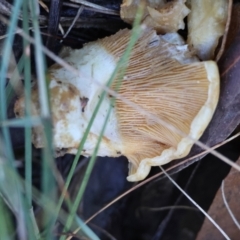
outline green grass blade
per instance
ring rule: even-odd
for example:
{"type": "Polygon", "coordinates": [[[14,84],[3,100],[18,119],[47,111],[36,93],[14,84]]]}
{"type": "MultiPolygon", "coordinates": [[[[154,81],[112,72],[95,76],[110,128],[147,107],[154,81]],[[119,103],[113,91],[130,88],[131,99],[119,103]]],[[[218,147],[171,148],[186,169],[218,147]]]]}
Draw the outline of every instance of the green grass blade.
{"type": "Polygon", "coordinates": [[[45,66],[45,58],[41,49],[42,43],[41,35],[39,25],[38,19],[39,17],[39,6],[37,1],[30,1],[30,7],[34,31],[35,47],[35,56],[37,75],[38,79],[39,98],[41,109],[41,116],[44,118],[48,119],[50,118],[49,97],[48,99],[47,82],[45,76],[46,69],[45,66]]]}
{"type": "Polygon", "coordinates": [[[15,94],[15,89],[18,87],[20,78],[19,73],[21,73],[24,67],[24,55],[22,55],[18,62],[17,66],[13,72],[8,84],[6,87],[5,91],[6,93],[6,105],[8,106],[10,103],[15,94]]]}
{"type": "MultiPolygon", "coordinates": [[[[66,224],[65,229],[66,230],[70,227],[73,221],[76,214],[77,209],[82,199],[85,190],[92,170],[95,162],[100,143],[104,133],[108,119],[110,115],[112,108],[112,103],[114,103],[115,99],[113,99],[109,107],[109,108],[105,121],[98,139],[98,141],[91,158],[88,165],[79,191],[73,205],[68,219],[66,224]]],[[[118,77],[118,83],[117,88],[119,87],[123,78],[128,61],[129,60],[131,51],[139,36],[140,26],[140,21],[143,11],[144,10],[140,7],[138,10],[134,24],[133,30],[132,31],[132,35],[126,50],[120,60],[117,66],[109,80],[106,86],[109,87],[112,83],[116,77],[118,72],[120,72],[119,76],[118,77]]],[[[95,109],[94,113],[97,112],[106,94],[104,90],[100,97],[99,101],[95,109]]],[[[61,240],[65,239],[62,236],[60,240],[61,240]]],[[[96,116],[95,114],[94,118],[94,120],[96,116]]],[[[86,133],[88,134],[87,130],[86,133]]],[[[117,90],[119,89],[114,89],[117,90]]]]}
{"type": "MultiPolygon", "coordinates": [[[[5,40],[3,50],[1,66],[0,73],[0,121],[7,119],[7,115],[6,96],[5,88],[6,84],[6,76],[10,59],[10,55],[12,50],[12,45],[14,37],[14,34],[18,18],[18,15],[20,11],[22,3],[22,0],[17,0],[14,2],[14,6],[12,11],[11,20],[8,28],[7,37],[5,40]]],[[[13,162],[14,158],[10,136],[8,127],[3,127],[2,129],[4,140],[6,144],[6,149],[9,161],[13,162]]]]}
{"type": "Polygon", "coordinates": [[[1,197],[0,198],[0,239],[9,240],[13,239],[12,238],[10,234],[12,230],[13,233],[14,231],[14,230],[10,215],[9,213],[10,213],[3,201],[1,197]]]}
{"type": "Polygon", "coordinates": [[[80,202],[82,198],[84,193],[94,165],[96,160],[98,150],[106,127],[112,108],[111,104],[105,119],[104,124],[101,130],[96,146],[89,162],[88,166],[84,175],[83,182],[82,180],[81,186],[76,197],[70,213],[66,223],[65,230],[69,229],[73,221],[75,216],[80,202]]]}
{"type": "MultiPolygon", "coordinates": [[[[26,208],[26,224],[28,231],[29,239],[39,239],[39,232],[38,228],[34,214],[32,204],[32,149],[31,136],[32,132],[31,128],[31,124],[25,126],[25,176],[26,208]]],[[[31,117],[31,70],[30,55],[27,55],[27,49],[30,50],[30,44],[24,37],[23,42],[23,48],[24,52],[22,58],[24,62],[24,86],[25,106],[26,106],[25,110],[25,114],[26,118],[31,117]]],[[[23,29],[28,36],[29,32],[29,10],[28,8],[29,4],[27,0],[23,2],[23,29]]]]}
{"type": "MultiPolygon", "coordinates": [[[[75,157],[69,173],[65,184],[64,189],[67,190],[69,186],[74,173],[74,171],[77,165],[78,160],[80,156],[87,138],[88,134],[95,119],[99,108],[104,98],[104,93],[101,94],[101,95],[98,103],[94,110],[93,115],[92,115],[87,127],[84,135],[79,146],[78,151],[75,157]]],[[[59,212],[64,199],[65,192],[62,192],[57,207],[57,212],[59,212]]],[[[70,207],[71,205],[70,201],[67,201],[68,206],[70,207]]],[[[57,218],[57,216],[56,215],[55,222],[57,218]]]]}
{"type": "MultiPolygon", "coordinates": [[[[44,239],[52,239],[52,229],[53,225],[56,221],[58,213],[62,222],[65,224],[67,230],[72,229],[72,223],[75,219],[75,223],[82,228],[83,232],[91,239],[99,239],[90,228],[84,224],[82,220],[76,215],[77,208],[82,199],[85,190],[93,167],[95,162],[99,146],[106,127],[107,121],[112,109],[110,104],[108,113],[103,126],[95,149],[88,166],[76,199],[72,205],[69,199],[67,203],[71,213],[68,217],[66,214],[64,220],[61,208],[62,203],[64,199],[64,192],[61,196],[56,209],[54,203],[56,186],[52,171],[55,167],[53,160],[52,141],[52,130],[48,97],[47,82],[45,79],[45,63],[41,48],[42,44],[38,21],[39,10],[37,1],[29,1],[31,8],[31,14],[33,22],[35,45],[35,53],[39,92],[39,98],[41,109],[41,117],[31,117],[30,111],[31,79],[29,57],[24,55],[22,60],[18,63],[20,69],[24,66],[26,116],[22,119],[7,120],[6,115],[6,105],[1,104],[1,112],[0,125],[3,129],[5,141],[10,148],[8,155],[11,154],[11,145],[9,145],[8,127],[13,126],[25,126],[25,147],[26,153],[25,157],[26,171],[25,191],[26,195],[26,210],[23,205],[21,208],[27,213],[25,217],[26,221],[30,220],[31,224],[27,223],[28,229],[33,228],[30,231],[31,238],[36,238],[37,228],[34,216],[31,206],[33,197],[36,197],[32,189],[31,174],[32,176],[31,149],[31,131],[30,126],[35,126],[43,123],[45,131],[45,147],[43,151],[43,175],[42,182],[43,192],[40,196],[41,205],[45,208],[45,215],[47,230],[44,239]],[[54,208],[54,212],[49,210],[54,208]],[[49,216],[53,217],[51,220],[49,216]]],[[[138,35],[140,18],[137,17],[136,24],[128,46],[112,76],[108,81],[107,88],[111,85],[114,79],[119,78],[119,84],[116,91],[120,85],[131,51],[137,39],[138,35]]],[[[107,96],[104,90],[101,95],[97,106],[94,111],[78,150],[66,182],[65,187],[67,189],[69,185],[79,158],[92,125],[103,100],[107,96]]],[[[28,1],[24,1],[23,10],[23,28],[26,34],[28,34],[28,16],[27,7],[28,1]]],[[[9,102],[12,96],[13,90],[9,84],[3,97],[4,103],[9,102]]],[[[1,65],[1,72],[7,70],[6,66],[1,65]]],[[[5,81],[1,86],[0,95],[5,87],[5,81]]],[[[29,43],[24,39],[24,50],[29,43]]],[[[15,174],[14,169],[12,170],[15,174]]]]}
{"type": "Polygon", "coordinates": [[[21,127],[19,128],[26,127],[32,127],[40,125],[42,125],[42,119],[39,117],[23,117],[25,118],[18,119],[14,119],[2,121],[0,123],[0,127],[21,127]]]}
{"type": "MultiPolygon", "coordinates": [[[[31,127],[26,125],[25,130],[25,176],[26,180],[29,184],[26,185],[26,195],[28,207],[30,210],[32,207],[32,190],[31,192],[32,186],[31,188],[32,182],[32,153],[31,132],[31,127]]],[[[23,39],[23,46],[24,52],[23,56],[24,62],[24,86],[25,104],[26,108],[25,109],[25,114],[28,118],[31,114],[31,73],[30,58],[29,54],[27,57],[26,50],[28,48],[30,48],[29,42],[25,39],[23,39]]],[[[23,4],[23,29],[26,34],[29,34],[29,25],[28,21],[29,17],[28,10],[28,1],[25,0],[23,4]]]]}
{"type": "Polygon", "coordinates": [[[100,240],[98,236],[82,221],[79,217],[76,217],[76,221],[79,226],[80,228],[81,226],[82,232],[84,232],[87,237],[92,240],[100,240]]]}
{"type": "MultiPolygon", "coordinates": [[[[44,144],[45,146],[43,150],[42,161],[42,185],[43,195],[47,196],[52,200],[56,199],[56,184],[53,172],[55,169],[53,158],[52,137],[52,128],[49,101],[47,86],[47,83],[45,75],[45,60],[44,56],[42,52],[42,43],[39,25],[38,19],[39,17],[39,6],[37,1],[30,1],[30,8],[32,17],[32,21],[34,30],[35,48],[35,56],[37,75],[39,94],[39,99],[41,116],[43,120],[44,132],[44,144]]],[[[46,209],[43,216],[47,232],[45,239],[52,239],[52,232],[53,224],[49,224],[49,219],[51,217],[46,209]]]]}
{"type": "MultiPolygon", "coordinates": [[[[19,211],[23,211],[25,213],[29,210],[27,206],[27,202],[21,200],[22,193],[26,193],[26,184],[30,184],[25,181],[26,180],[21,178],[17,172],[9,165],[5,158],[1,157],[0,158],[0,198],[4,196],[4,200],[8,205],[11,210],[15,213],[19,211]]],[[[33,199],[37,204],[43,208],[45,207],[49,214],[54,215],[56,214],[56,207],[55,202],[51,199],[42,194],[39,190],[32,186],[32,193],[33,199]]],[[[25,215],[25,219],[32,224],[32,232],[35,231],[37,232],[36,225],[34,226],[35,222],[35,218],[30,215],[34,214],[32,212],[25,215]]],[[[65,211],[61,210],[59,214],[59,221],[63,224],[65,224],[67,218],[67,214],[65,211]]],[[[13,224],[11,220],[9,225],[8,223],[8,228],[13,224]]],[[[1,216],[3,217],[5,216],[0,214],[0,222],[1,220],[1,216]]],[[[1,231],[0,233],[0,239],[6,239],[1,237],[1,231]]],[[[1,148],[0,150],[1,154],[3,152],[1,148]]],[[[35,239],[35,235],[34,237],[33,239],[35,239]]],[[[1,138],[0,141],[1,143],[1,138]]],[[[24,219],[23,222],[24,224],[24,219]]]]}
{"type": "Polygon", "coordinates": [[[25,214],[23,206],[22,189],[20,184],[16,177],[17,173],[8,160],[7,155],[5,144],[3,143],[1,137],[0,140],[0,154],[1,152],[0,159],[0,191],[2,199],[4,199],[5,203],[7,204],[9,208],[15,216],[17,221],[16,220],[17,226],[16,231],[17,231],[19,239],[23,239],[26,238],[27,232],[26,234],[25,223],[25,214]]]}

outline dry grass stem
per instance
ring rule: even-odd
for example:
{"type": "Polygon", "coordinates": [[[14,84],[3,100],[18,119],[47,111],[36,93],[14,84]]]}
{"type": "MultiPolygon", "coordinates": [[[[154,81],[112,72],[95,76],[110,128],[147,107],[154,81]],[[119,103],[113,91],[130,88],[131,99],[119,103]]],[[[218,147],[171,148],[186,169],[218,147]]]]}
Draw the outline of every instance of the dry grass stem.
{"type": "MultiPolygon", "coordinates": [[[[77,20],[80,16],[83,10],[84,10],[84,6],[80,6],[76,15],[73,20],[71,25],[69,27],[65,34],[64,33],[63,39],[66,38],[69,33],[74,26],[77,20]]],[[[60,44],[62,41],[61,39],[60,44]]]]}

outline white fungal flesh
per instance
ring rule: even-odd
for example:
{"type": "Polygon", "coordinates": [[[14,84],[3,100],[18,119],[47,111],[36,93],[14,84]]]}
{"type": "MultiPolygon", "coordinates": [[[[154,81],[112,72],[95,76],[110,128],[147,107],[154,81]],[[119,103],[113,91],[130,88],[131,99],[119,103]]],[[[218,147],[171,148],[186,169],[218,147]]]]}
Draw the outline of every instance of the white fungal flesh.
{"type": "MultiPolygon", "coordinates": [[[[100,98],[102,92],[101,88],[95,82],[105,85],[110,78],[116,66],[116,61],[111,54],[96,44],[90,44],[79,50],[71,50],[65,58],[65,61],[79,71],[79,77],[63,68],[55,69],[54,67],[49,71],[51,79],[50,84],[50,88],[52,88],[56,85],[56,81],[59,81],[69,83],[76,87],[79,91],[79,96],[71,100],[76,110],[65,115],[67,125],[63,126],[61,119],[55,126],[55,133],[54,138],[55,146],[59,148],[70,148],[70,153],[76,153],[78,144],[80,143],[89,122],[100,98]],[[60,141],[65,138],[59,136],[64,136],[67,140],[66,134],[74,138],[73,144],[67,144],[60,141]],[[87,98],[88,100],[83,112],[79,98],[87,98]]],[[[118,131],[117,121],[115,109],[113,108],[107,123],[106,129],[104,133],[104,137],[101,143],[98,154],[100,156],[120,156],[117,152],[121,152],[121,143],[118,131]]],[[[84,145],[84,155],[91,155],[95,147],[106,117],[110,104],[110,100],[107,94],[104,98],[90,131],[90,133],[84,145]]]]}
{"type": "Polygon", "coordinates": [[[224,33],[227,17],[228,0],[191,0],[190,3],[191,7],[191,11],[188,17],[188,38],[187,43],[195,49],[198,56],[203,60],[208,60],[213,59],[215,50],[218,44],[219,39],[224,33]]]}

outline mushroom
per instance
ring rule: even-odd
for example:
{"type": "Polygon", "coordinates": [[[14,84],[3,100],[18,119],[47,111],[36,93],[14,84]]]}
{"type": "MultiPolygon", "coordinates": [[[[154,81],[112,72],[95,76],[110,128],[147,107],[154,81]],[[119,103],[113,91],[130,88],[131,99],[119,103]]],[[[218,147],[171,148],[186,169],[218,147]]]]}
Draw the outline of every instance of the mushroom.
{"type": "MultiPolygon", "coordinates": [[[[170,2],[163,0],[156,0],[154,1],[150,0],[145,1],[145,6],[142,18],[142,23],[147,25],[149,27],[155,29],[159,33],[163,34],[164,33],[175,32],[180,29],[184,29],[185,25],[183,19],[188,15],[190,11],[185,4],[186,0],[174,0],[170,2]]],[[[136,15],[139,4],[143,1],[139,0],[123,0],[121,7],[121,12],[120,10],[121,18],[126,22],[132,24],[136,15]]]]}
{"type": "Polygon", "coordinates": [[[195,49],[197,54],[202,60],[206,60],[213,59],[215,50],[218,44],[220,38],[224,33],[225,28],[227,19],[228,0],[211,0],[213,1],[207,0],[188,0],[188,6],[190,7],[191,11],[188,16],[188,36],[187,43],[195,49]]]}
{"type": "MultiPolygon", "coordinates": [[[[139,110],[121,98],[117,98],[110,115],[98,153],[99,156],[109,156],[116,157],[124,154],[128,159],[130,164],[128,181],[138,181],[144,179],[148,174],[152,166],[165,164],[175,159],[182,158],[188,154],[195,140],[199,139],[211,119],[218,101],[219,89],[219,75],[216,63],[212,61],[199,62],[188,49],[187,45],[181,44],[181,38],[172,35],[158,36],[154,30],[143,28],[140,36],[132,51],[126,71],[118,93],[126,100],[138,105],[139,110]],[[172,126],[181,132],[176,132],[157,120],[159,119],[172,126]],[[154,116],[152,119],[146,112],[154,116]]],[[[81,50],[64,49],[64,60],[80,71],[78,76],[55,63],[48,71],[50,96],[52,110],[54,147],[59,150],[64,149],[63,153],[76,153],[94,109],[99,99],[102,89],[96,84],[96,80],[105,85],[112,74],[125,50],[131,34],[130,30],[124,29],[112,36],[87,44],[81,50]]],[[[111,96],[107,93],[98,112],[84,146],[83,155],[88,156],[92,154],[105,119],[107,111],[111,102],[111,96]]],[[[33,129],[33,142],[36,147],[44,147],[41,131],[43,130],[39,127],[33,129]]],[[[36,98],[38,88],[34,88],[32,98],[32,115],[39,115],[39,104],[36,98]]],[[[24,96],[15,103],[15,113],[24,114],[24,96]]],[[[116,82],[115,80],[110,88],[115,89],[116,82]]]]}

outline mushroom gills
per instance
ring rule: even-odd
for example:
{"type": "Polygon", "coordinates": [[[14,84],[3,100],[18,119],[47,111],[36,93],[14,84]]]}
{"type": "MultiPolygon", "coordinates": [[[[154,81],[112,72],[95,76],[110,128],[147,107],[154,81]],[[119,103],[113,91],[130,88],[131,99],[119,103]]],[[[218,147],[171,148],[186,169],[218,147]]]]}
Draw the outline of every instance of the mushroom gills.
{"type": "MultiPolygon", "coordinates": [[[[117,98],[114,107],[111,112],[103,138],[99,147],[98,156],[109,156],[116,157],[122,154],[126,156],[130,162],[129,181],[138,181],[144,179],[148,174],[152,166],[165,164],[175,159],[182,158],[188,154],[195,140],[199,139],[211,119],[218,101],[219,89],[219,75],[216,63],[212,61],[200,62],[184,43],[180,41],[178,35],[169,37],[158,36],[154,30],[142,28],[142,32],[131,53],[124,77],[121,82],[118,92],[123,99],[117,98]],[[178,39],[176,43],[171,39],[178,39]]],[[[55,63],[48,71],[50,95],[50,102],[52,106],[53,132],[54,146],[58,149],[63,149],[69,153],[76,154],[79,145],[98,102],[102,91],[101,84],[105,85],[114,71],[128,44],[131,34],[130,30],[124,29],[112,36],[87,44],[80,50],[68,49],[64,51],[64,60],[79,71],[79,76],[55,63]]],[[[88,135],[82,155],[88,156],[92,154],[94,150],[113,96],[106,94],[88,135]]],[[[42,136],[42,126],[33,128],[33,142],[36,147],[44,147],[44,140],[42,136]]],[[[37,97],[37,87],[32,92],[32,115],[40,115],[40,109],[37,97]]],[[[24,95],[15,103],[15,112],[20,113],[20,118],[24,113],[24,95]]],[[[114,90],[118,84],[119,76],[117,76],[111,87],[114,90]]]]}

